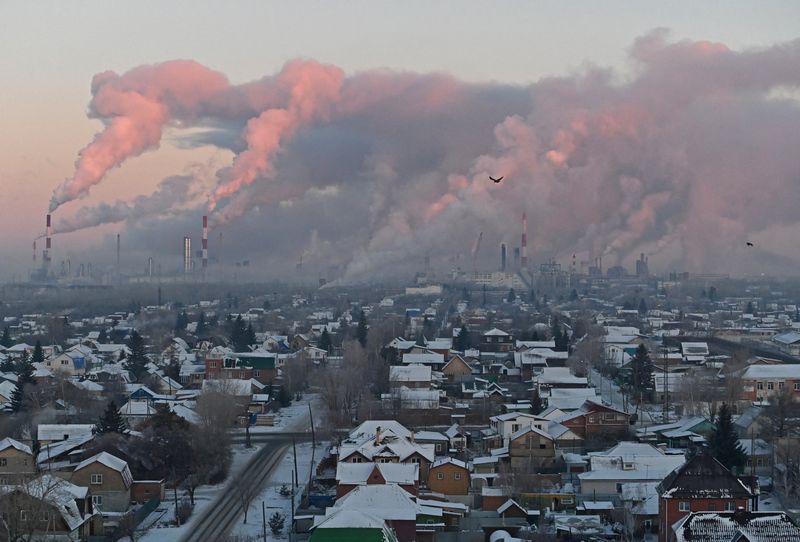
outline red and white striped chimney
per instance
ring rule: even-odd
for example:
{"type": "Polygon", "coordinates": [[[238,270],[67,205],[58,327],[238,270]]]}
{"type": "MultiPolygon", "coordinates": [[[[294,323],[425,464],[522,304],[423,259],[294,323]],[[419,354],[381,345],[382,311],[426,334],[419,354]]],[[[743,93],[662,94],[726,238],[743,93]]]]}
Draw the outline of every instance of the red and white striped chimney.
{"type": "Polygon", "coordinates": [[[203,215],[202,226],[202,266],[203,274],[205,274],[208,262],[208,215],[203,215]]]}
{"type": "Polygon", "coordinates": [[[522,227],[521,250],[521,265],[523,269],[527,269],[528,265],[527,246],[527,215],[524,211],[522,218],[522,227]]]}
{"type": "Polygon", "coordinates": [[[51,215],[47,213],[46,218],[46,243],[45,250],[43,256],[43,261],[44,265],[48,265],[50,260],[51,240],[51,215]]]}

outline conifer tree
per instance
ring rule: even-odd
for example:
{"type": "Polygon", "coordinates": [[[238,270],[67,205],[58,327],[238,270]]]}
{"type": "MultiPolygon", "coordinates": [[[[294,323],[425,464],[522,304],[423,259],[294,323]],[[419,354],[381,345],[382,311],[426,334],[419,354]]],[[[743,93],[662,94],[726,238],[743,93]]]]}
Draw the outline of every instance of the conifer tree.
{"type": "Polygon", "coordinates": [[[100,332],[98,336],[97,342],[101,344],[104,344],[108,342],[108,336],[105,328],[103,328],[100,332]]]}
{"type": "Polygon", "coordinates": [[[252,345],[256,344],[256,335],[253,327],[251,321],[247,326],[244,337],[245,343],[245,352],[252,345]]]}
{"type": "Polygon", "coordinates": [[[510,288],[506,300],[508,303],[512,303],[516,300],[516,296],[515,292],[513,288],[510,288]]]}
{"type": "Polygon", "coordinates": [[[0,345],[1,345],[7,348],[11,347],[14,343],[10,335],[10,330],[9,326],[5,326],[3,331],[2,338],[0,338],[0,345]]]}
{"type": "Polygon", "coordinates": [[[727,468],[738,473],[742,473],[742,470],[747,460],[747,454],[738,441],[738,436],[732,422],[731,412],[727,404],[723,403],[720,408],[716,420],[716,426],[709,439],[709,450],[714,457],[727,468]]]}
{"type": "Polygon", "coordinates": [[[113,400],[109,402],[105,411],[100,417],[95,427],[98,434],[103,434],[114,433],[123,434],[126,428],[126,425],[114,401],[113,400]]]}
{"type": "Polygon", "coordinates": [[[533,393],[531,400],[531,414],[536,415],[540,414],[544,410],[543,403],[541,399],[538,387],[535,387],[533,393]]]}
{"type": "Polygon", "coordinates": [[[25,396],[26,389],[36,384],[34,377],[34,367],[27,353],[23,352],[22,356],[17,364],[15,373],[17,377],[16,387],[12,393],[11,400],[11,410],[14,412],[19,412],[26,409],[25,396]]]}
{"type": "Polygon", "coordinates": [[[34,365],[42,363],[46,360],[45,359],[42,347],[41,342],[37,340],[34,348],[33,355],[31,361],[34,365]]]}
{"type": "Polygon", "coordinates": [[[199,315],[195,332],[195,335],[199,338],[203,337],[207,332],[207,325],[205,319],[205,314],[201,311],[199,315]]]}
{"type": "Polygon", "coordinates": [[[631,364],[631,368],[629,378],[629,385],[636,398],[649,398],[654,388],[654,383],[653,366],[647,349],[644,344],[640,344],[637,349],[631,364]]]}
{"type": "Polygon", "coordinates": [[[368,325],[367,321],[366,316],[363,310],[360,313],[356,335],[357,340],[361,344],[362,348],[365,348],[367,343],[368,325]]]}
{"type": "Polygon", "coordinates": [[[136,381],[140,381],[147,373],[147,365],[149,360],[146,354],[145,343],[143,338],[135,329],[131,334],[126,344],[130,352],[126,359],[126,368],[133,376],[136,381]]]}
{"type": "Polygon", "coordinates": [[[318,348],[325,350],[326,352],[330,352],[331,344],[331,339],[326,326],[320,336],[318,343],[318,348]]]}

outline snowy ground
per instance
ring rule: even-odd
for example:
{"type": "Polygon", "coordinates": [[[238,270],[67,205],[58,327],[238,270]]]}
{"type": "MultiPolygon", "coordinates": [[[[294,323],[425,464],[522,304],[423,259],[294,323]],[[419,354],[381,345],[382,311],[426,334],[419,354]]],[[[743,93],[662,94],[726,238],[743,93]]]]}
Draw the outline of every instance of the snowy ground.
{"type": "MultiPolygon", "coordinates": [[[[191,523],[197,518],[203,517],[205,509],[217,499],[229,479],[235,476],[260,448],[257,444],[248,450],[240,444],[233,444],[233,460],[227,481],[213,486],[202,486],[195,491],[195,507],[187,523],[179,528],[174,525],[175,513],[173,495],[169,491],[160,507],[141,523],[141,532],[147,531],[138,540],[142,542],[170,542],[177,541],[191,523]]],[[[285,457],[269,482],[262,495],[255,499],[248,514],[249,524],[243,527],[253,527],[256,515],[258,516],[258,529],[233,534],[261,534],[261,500],[265,501],[267,506],[273,506],[277,509],[267,510],[269,516],[277,510],[279,501],[283,500],[286,507],[280,511],[290,510],[285,514],[286,520],[285,532],[290,526],[291,508],[289,498],[280,496],[277,492],[281,485],[290,481],[294,462],[290,447],[289,455],[285,457]],[[266,502],[270,493],[277,498],[274,503],[266,502]],[[289,468],[285,469],[288,460],[289,468]]],[[[302,431],[309,428],[309,404],[316,402],[318,398],[314,395],[309,394],[275,414],[275,425],[270,427],[251,427],[251,433],[286,431],[302,431]]],[[[299,481],[308,480],[311,456],[311,443],[297,445],[299,481]]],[[[317,462],[324,448],[319,445],[316,454],[317,462]]],[[[315,416],[315,426],[319,428],[320,420],[315,416]]],[[[179,490],[179,500],[185,497],[179,490]]],[[[318,411],[315,403],[313,408],[318,411]]]]}
{"type": "MultiPolygon", "coordinates": [[[[260,538],[263,532],[263,522],[262,505],[268,523],[270,517],[277,512],[285,517],[284,530],[278,535],[273,535],[267,524],[268,540],[288,540],[288,532],[291,526],[291,496],[284,496],[280,494],[280,489],[284,485],[291,490],[292,486],[292,473],[294,469],[294,457],[291,446],[288,451],[270,478],[261,494],[256,497],[251,504],[247,516],[247,523],[239,523],[234,529],[232,534],[243,538],[249,537],[260,538]]],[[[312,443],[307,443],[297,444],[297,465],[299,486],[294,497],[296,508],[300,502],[301,498],[301,488],[307,484],[312,467],[312,443]]],[[[319,443],[314,454],[315,467],[325,449],[327,443],[319,443]]]]}
{"type": "MultiPolygon", "coordinates": [[[[195,493],[195,507],[187,524],[181,527],[175,527],[175,519],[174,496],[172,492],[168,491],[165,499],[156,511],[149,515],[141,525],[139,531],[148,531],[138,540],[142,542],[171,542],[177,540],[183,534],[186,527],[192,523],[194,519],[202,517],[207,507],[214,502],[227,483],[227,480],[220,484],[199,487],[195,493]]],[[[249,461],[259,448],[255,446],[249,449],[238,446],[234,446],[232,451],[233,455],[229,478],[235,475],[249,461]]],[[[179,490],[178,495],[179,500],[189,497],[179,490]]]]}

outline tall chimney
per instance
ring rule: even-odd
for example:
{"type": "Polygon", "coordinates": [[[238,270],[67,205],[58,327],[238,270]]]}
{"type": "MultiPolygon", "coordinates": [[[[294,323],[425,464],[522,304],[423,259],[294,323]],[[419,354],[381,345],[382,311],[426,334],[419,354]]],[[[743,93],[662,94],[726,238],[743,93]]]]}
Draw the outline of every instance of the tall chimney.
{"type": "Polygon", "coordinates": [[[51,215],[47,213],[46,218],[46,244],[45,249],[43,253],[43,265],[46,271],[49,266],[50,261],[51,239],[51,215]]]}
{"type": "Polygon", "coordinates": [[[208,216],[203,214],[202,221],[202,271],[203,279],[205,280],[206,271],[208,262],[208,216]]]}
{"type": "Polygon", "coordinates": [[[500,250],[501,248],[500,259],[500,271],[505,273],[507,269],[507,248],[505,243],[501,243],[500,250]]]}
{"type": "Polygon", "coordinates": [[[148,279],[152,280],[153,276],[154,266],[153,258],[152,257],[148,257],[147,268],[147,273],[148,279]]]}
{"type": "Polygon", "coordinates": [[[120,265],[121,247],[121,243],[120,234],[118,233],[116,237],[116,272],[117,278],[118,283],[121,279],[121,269],[120,265]]]}
{"type": "Polygon", "coordinates": [[[192,259],[191,250],[191,237],[185,236],[183,240],[183,256],[184,270],[184,274],[187,275],[191,273],[191,263],[192,259]]]}
{"type": "Polygon", "coordinates": [[[527,246],[527,215],[524,211],[522,218],[522,227],[521,250],[521,265],[523,269],[527,269],[528,265],[527,246]]]}
{"type": "Polygon", "coordinates": [[[34,239],[33,242],[33,261],[34,267],[35,267],[37,259],[37,248],[36,239],[34,239]]]}
{"type": "Polygon", "coordinates": [[[520,248],[518,247],[514,247],[514,267],[515,271],[519,269],[520,261],[520,248]]]}

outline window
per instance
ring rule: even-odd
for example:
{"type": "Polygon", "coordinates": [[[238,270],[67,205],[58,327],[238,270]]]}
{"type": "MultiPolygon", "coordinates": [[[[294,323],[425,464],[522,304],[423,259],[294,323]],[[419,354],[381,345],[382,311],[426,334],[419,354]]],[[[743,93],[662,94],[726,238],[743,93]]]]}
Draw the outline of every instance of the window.
{"type": "Polygon", "coordinates": [[[7,465],[7,458],[0,458],[0,467],[6,467],[7,465]]]}
{"type": "Polygon", "coordinates": [[[102,495],[92,495],[91,500],[92,500],[92,504],[98,506],[102,506],[103,503],[103,499],[102,495]]]}
{"type": "Polygon", "coordinates": [[[708,511],[710,511],[715,512],[717,507],[715,503],[710,503],[708,506],[708,511]]]}
{"type": "Polygon", "coordinates": [[[784,388],[784,384],[786,383],[782,382],[779,382],[778,385],[779,390],[782,390],[784,388]]]}
{"type": "Polygon", "coordinates": [[[768,382],[767,387],[768,390],[773,390],[774,388],[774,383],[772,382],[768,382]]]}
{"type": "Polygon", "coordinates": [[[20,521],[26,521],[27,519],[27,510],[20,510],[19,513],[19,517],[20,521]]]}
{"type": "Polygon", "coordinates": [[[438,473],[437,474],[437,480],[443,480],[444,478],[444,473],[440,472],[438,473]]]}
{"type": "Polygon", "coordinates": [[[634,470],[635,468],[635,467],[634,463],[633,463],[625,462],[627,463],[623,463],[623,470],[634,470]]]}
{"type": "Polygon", "coordinates": [[[725,503],[725,511],[730,512],[735,511],[734,501],[729,501],[725,503]]]}
{"type": "Polygon", "coordinates": [[[758,382],[757,385],[757,389],[759,390],[763,390],[763,384],[762,382],[758,382]]]}
{"type": "Polygon", "coordinates": [[[442,450],[442,444],[440,443],[436,443],[435,446],[435,451],[437,452],[441,452],[442,450]]]}
{"type": "Polygon", "coordinates": [[[213,361],[209,362],[209,367],[211,368],[215,368],[217,367],[217,363],[216,361],[213,361]]]}
{"type": "Polygon", "coordinates": [[[255,370],[254,372],[254,376],[256,377],[260,377],[261,375],[261,371],[259,370],[255,370]]]}
{"type": "Polygon", "coordinates": [[[363,461],[361,457],[355,457],[352,459],[352,463],[362,463],[363,461]]]}
{"type": "Polygon", "coordinates": [[[604,420],[607,420],[614,421],[616,416],[615,415],[614,413],[605,413],[603,416],[604,420]]]}
{"type": "Polygon", "coordinates": [[[61,360],[61,365],[63,366],[68,365],[68,361],[64,360],[61,360]]]}
{"type": "Polygon", "coordinates": [[[40,520],[43,521],[49,521],[50,517],[49,512],[45,510],[45,511],[40,512],[40,520]]]}
{"type": "Polygon", "coordinates": [[[539,449],[546,449],[546,444],[542,443],[540,444],[539,445],[539,449]]]}
{"type": "Polygon", "coordinates": [[[413,464],[418,464],[420,463],[420,459],[418,457],[414,457],[410,459],[410,462],[413,464]]]}
{"type": "Polygon", "coordinates": [[[794,385],[794,391],[800,391],[800,382],[795,382],[794,385]]]}
{"type": "Polygon", "coordinates": [[[679,504],[679,511],[684,512],[689,512],[690,510],[690,503],[687,501],[681,501],[679,504]]]}
{"type": "Polygon", "coordinates": [[[91,477],[91,482],[89,482],[93,485],[101,485],[103,482],[103,475],[101,474],[92,474],[91,477]]]}
{"type": "Polygon", "coordinates": [[[616,492],[618,493],[622,493],[622,483],[616,483],[616,492]]]}
{"type": "Polygon", "coordinates": [[[4,478],[0,478],[0,486],[4,486],[9,485],[8,483],[8,479],[3,477],[4,478]]]}
{"type": "Polygon", "coordinates": [[[457,473],[459,472],[455,473],[454,474],[454,479],[456,480],[460,480],[461,478],[461,473],[457,473]]]}

